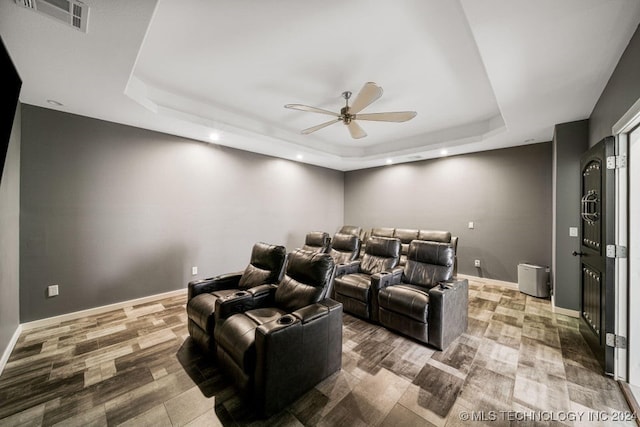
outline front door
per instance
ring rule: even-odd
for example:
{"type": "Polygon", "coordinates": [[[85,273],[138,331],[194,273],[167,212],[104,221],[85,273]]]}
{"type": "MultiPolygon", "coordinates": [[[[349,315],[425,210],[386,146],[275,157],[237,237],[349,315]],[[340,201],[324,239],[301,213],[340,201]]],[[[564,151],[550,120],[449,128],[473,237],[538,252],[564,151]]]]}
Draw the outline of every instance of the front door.
{"type": "Polygon", "coordinates": [[[581,257],[582,320],[581,331],[607,374],[614,374],[614,347],[607,345],[606,334],[615,334],[615,252],[607,254],[607,245],[615,245],[615,170],[607,167],[607,157],[615,155],[615,142],[613,137],[607,137],[591,148],[581,159],[581,236],[581,248],[579,253],[573,253],[581,257]]]}

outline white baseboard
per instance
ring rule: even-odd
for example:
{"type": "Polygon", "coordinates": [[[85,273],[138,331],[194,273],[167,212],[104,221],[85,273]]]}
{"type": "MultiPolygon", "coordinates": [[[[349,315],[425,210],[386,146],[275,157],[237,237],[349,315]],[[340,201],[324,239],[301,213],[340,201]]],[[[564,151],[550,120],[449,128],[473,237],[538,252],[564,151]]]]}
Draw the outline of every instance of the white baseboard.
{"type": "Polygon", "coordinates": [[[21,324],[22,331],[26,331],[41,327],[89,316],[96,315],[123,308],[128,306],[141,304],[167,298],[182,295],[187,293],[187,289],[186,288],[159,294],[152,295],[136,299],[130,300],[93,308],[64,314],[52,317],[37,320],[21,324]]]}
{"type": "Polygon", "coordinates": [[[505,287],[509,288],[518,289],[518,284],[516,283],[505,281],[474,276],[462,274],[458,274],[457,277],[465,278],[469,280],[479,280],[488,284],[493,285],[505,287]]]}
{"type": "Polygon", "coordinates": [[[580,317],[580,311],[576,310],[567,309],[559,307],[557,307],[554,305],[552,305],[552,310],[554,313],[568,316],[578,318],[580,317]]]}
{"type": "Polygon", "coordinates": [[[16,329],[12,337],[4,351],[0,360],[0,375],[1,375],[16,344],[19,338],[22,331],[22,325],[19,324],[16,329]]]}

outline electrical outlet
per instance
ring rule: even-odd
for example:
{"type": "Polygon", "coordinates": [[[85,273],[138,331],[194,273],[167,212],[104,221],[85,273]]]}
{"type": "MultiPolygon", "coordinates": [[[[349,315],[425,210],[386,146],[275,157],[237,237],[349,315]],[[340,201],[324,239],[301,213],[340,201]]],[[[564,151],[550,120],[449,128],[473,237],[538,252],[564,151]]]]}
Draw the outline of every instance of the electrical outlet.
{"type": "Polygon", "coordinates": [[[192,275],[197,275],[198,273],[198,268],[197,266],[193,266],[192,269],[192,275]]]}
{"type": "Polygon", "coordinates": [[[481,263],[479,259],[476,259],[474,262],[474,266],[477,267],[481,267],[481,263]]]}
{"type": "Polygon", "coordinates": [[[59,295],[59,289],[58,285],[51,285],[47,287],[48,297],[53,297],[59,295]]]}

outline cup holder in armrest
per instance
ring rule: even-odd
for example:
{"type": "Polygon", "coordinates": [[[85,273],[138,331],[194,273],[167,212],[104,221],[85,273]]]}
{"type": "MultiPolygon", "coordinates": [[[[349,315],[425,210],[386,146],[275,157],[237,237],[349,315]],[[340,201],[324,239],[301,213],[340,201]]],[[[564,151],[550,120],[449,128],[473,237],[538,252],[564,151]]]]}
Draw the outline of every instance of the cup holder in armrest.
{"type": "Polygon", "coordinates": [[[281,317],[277,320],[277,322],[278,324],[283,325],[288,325],[294,322],[294,317],[290,315],[286,315],[281,317]]]}
{"type": "Polygon", "coordinates": [[[239,297],[247,295],[249,295],[249,293],[245,291],[238,291],[233,294],[234,297],[239,297]]]}

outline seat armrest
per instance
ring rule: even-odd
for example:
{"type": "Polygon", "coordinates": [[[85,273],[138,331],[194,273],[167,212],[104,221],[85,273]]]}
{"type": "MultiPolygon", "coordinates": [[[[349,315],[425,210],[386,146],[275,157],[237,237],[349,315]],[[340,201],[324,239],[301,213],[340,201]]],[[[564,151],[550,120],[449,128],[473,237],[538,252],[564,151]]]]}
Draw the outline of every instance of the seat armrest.
{"type": "Polygon", "coordinates": [[[371,310],[370,315],[370,319],[375,322],[379,322],[379,308],[378,295],[380,290],[389,286],[400,283],[402,270],[397,268],[391,271],[386,271],[371,275],[369,293],[370,293],[369,298],[371,310]]]}
{"type": "Polygon", "coordinates": [[[237,287],[243,272],[237,272],[235,273],[228,273],[213,277],[189,282],[188,287],[188,300],[202,293],[210,293],[218,290],[238,288],[237,287]]]}
{"type": "Polygon", "coordinates": [[[468,322],[468,279],[462,279],[442,283],[429,290],[428,329],[428,340],[429,344],[439,349],[444,350],[450,343],[467,330],[468,322]]]}
{"type": "Polygon", "coordinates": [[[259,411],[267,416],[278,411],[341,367],[342,349],[342,304],[328,298],[318,303],[309,305],[275,320],[261,325],[256,329],[255,342],[256,349],[255,396],[259,411]]]}
{"type": "Polygon", "coordinates": [[[255,308],[269,306],[273,306],[275,298],[275,292],[278,286],[274,284],[263,284],[246,290],[252,297],[251,308],[255,308]]]}
{"type": "Polygon", "coordinates": [[[315,303],[295,311],[291,314],[300,320],[303,325],[311,321],[316,320],[324,316],[328,315],[329,311],[328,307],[320,303],[315,303]]]}
{"type": "Polygon", "coordinates": [[[342,264],[338,264],[336,267],[335,273],[335,277],[338,277],[343,275],[356,273],[359,271],[360,267],[360,260],[356,260],[348,263],[342,264]]]}
{"type": "Polygon", "coordinates": [[[253,308],[253,298],[250,292],[238,290],[237,292],[217,299],[215,303],[215,320],[216,324],[220,324],[220,322],[234,314],[241,313],[253,308]]]}
{"type": "Polygon", "coordinates": [[[264,294],[268,294],[273,293],[277,289],[277,285],[273,284],[262,284],[245,290],[250,293],[254,298],[257,297],[263,296],[264,294]]]}

